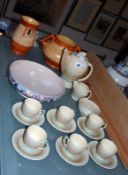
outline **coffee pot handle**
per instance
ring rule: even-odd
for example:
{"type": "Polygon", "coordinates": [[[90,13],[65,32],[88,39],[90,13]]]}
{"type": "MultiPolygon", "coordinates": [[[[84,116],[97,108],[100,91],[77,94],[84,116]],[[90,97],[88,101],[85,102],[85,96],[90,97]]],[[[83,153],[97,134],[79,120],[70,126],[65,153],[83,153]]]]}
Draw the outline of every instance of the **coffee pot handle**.
{"type": "Polygon", "coordinates": [[[88,63],[88,67],[90,67],[90,70],[86,76],[80,79],[77,80],[79,81],[84,81],[90,77],[93,71],[93,65],[90,63],[88,63]]]}

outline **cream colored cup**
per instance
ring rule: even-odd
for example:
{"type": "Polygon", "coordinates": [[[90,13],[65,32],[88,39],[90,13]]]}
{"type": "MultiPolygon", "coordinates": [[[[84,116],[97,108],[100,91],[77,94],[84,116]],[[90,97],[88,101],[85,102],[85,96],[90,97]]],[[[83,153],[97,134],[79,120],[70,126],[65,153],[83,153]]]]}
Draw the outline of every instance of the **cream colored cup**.
{"type": "Polygon", "coordinates": [[[97,155],[101,157],[103,159],[109,159],[114,155],[115,155],[117,151],[117,147],[114,142],[108,139],[105,138],[101,140],[97,145],[96,149],[97,155]]]}
{"type": "Polygon", "coordinates": [[[88,116],[85,122],[85,126],[90,130],[94,131],[98,131],[99,129],[103,129],[107,127],[107,124],[104,123],[104,121],[99,115],[95,114],[92,114],[88,116]]]}
{"type": "Polygon", "coordinates": [[[39,149],[43,148],[46,144],[47,140],[47,135],[46,131],[42,128],[38,126],[32,125],[30,126],[26,129],[24,134],[23,137],[23,143],[27,146],[31,148],[35,148],[34,149],[36,148],[39,149]]]}
{"type": "Polygon", "coordinates": [[[77,155],[75,156],[79,155],[77,156],[81,155],[86,148],[87,146],[87,142],[85,138],[79,134],[75,133],[74,132],[71,136],[70,134],[70,137],[66,136],[67,137],[63,137],[62,142],[65,148],[67,149],[68,153],[72,154],[73,155],[77,155]]]}
{"type": "Polygon", "coordinates": [[[71,97],[76,101],[77,101],[81,98],[85,97],[86,98],[90,98],[92,94],[91,90],[89,89],[88,85],[87,85],[84,83],[76,81],[73,82],[73,87],[71,97]]]}
{"type": "Polygon", "coordinates": [[[98,105],[94,102],[93,101],[86,98],[81,98],[78,102],[78,107],[81,114],[82,115],[88,116],[89,115],[93,113],[94,114],[95,114],[99,115],[101,111],[98,105]]]}
{"type": "Polygon", "coordinates": [[[61,106],[57,109],[56,114],[56,119],[59,123],[63,124],[67,124],[67,123],[71,122],[71,121],[75,116],[74,110],[67,106],[61,106]]]}
{"type": "Polygon", "coordinates": [[[27,117],[30,118],[34,118],[35,116],[40,114],[42,110],[42,106],[40,102],[37,100],[32,98],[29,98],[25,99],[26,100],[22,103],[21,110],[22,114],[27,117]]]}

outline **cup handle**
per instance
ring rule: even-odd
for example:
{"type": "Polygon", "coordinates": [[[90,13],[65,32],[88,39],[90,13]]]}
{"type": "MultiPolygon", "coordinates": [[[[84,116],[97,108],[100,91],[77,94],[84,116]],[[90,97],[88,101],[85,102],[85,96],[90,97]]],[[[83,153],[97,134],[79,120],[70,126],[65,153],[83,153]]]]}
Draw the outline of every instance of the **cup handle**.
{"type": "Polygon", "coordinates": [[[80,79],[77,80],[79,81],[84,81],[90,77],[93,71],[93,65],[90,63],[88,63],[88,65],[90,68],[90,70],[88,74],[84,77],[80,79]]]}
{"type": "Polygon", "coordinates": [[[45,114],[46,111],[44,109],[40,109],[42,110],[39,112],[45,114]]]}
{"type": "Polygon", "coordinates": [[[44,115],[46,111],[42,109],[37,116],[38,117],[40,118],[42,114],[44,115]]]}
{"type": "Polygon", "coordinates": [[[39,147],[38,149],[46,149],[47,147],[48,142],[46,142],[43,147],[39,147]]]}
{"type": "Polygon", "coordinates": [[[90,89],[87,96],[84,97],[88,99],[92,96],[92,93],[90,89]]]}
{"type": "Polygon", "coordinates": [[[101,128],[101,129],[105,129],[107,126],[107,124],[104,124],[101,128]]]}
{"type": "Polygon", "coordinates": [[[67,144],[69,140],[69,137],[67,136],[62,136],[62,143],[64,147],[67,147],[67,144]]]}

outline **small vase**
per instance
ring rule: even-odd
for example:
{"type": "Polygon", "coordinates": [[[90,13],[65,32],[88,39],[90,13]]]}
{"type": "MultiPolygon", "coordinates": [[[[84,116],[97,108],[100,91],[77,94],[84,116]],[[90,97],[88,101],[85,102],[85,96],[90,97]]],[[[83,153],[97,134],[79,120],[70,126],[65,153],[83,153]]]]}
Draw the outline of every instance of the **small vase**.
{"type": "Polygon", "coordinates": [[[36,31],[39,25],[39,22],[32,18],[28,16],[23,16],[20,23],[15,30],[12,37],[11,46],[11,50],[15,53],[19,55],[23,55],[27,53],[31,48],[33,45],[35,39],[36,33],[36,31]]]}

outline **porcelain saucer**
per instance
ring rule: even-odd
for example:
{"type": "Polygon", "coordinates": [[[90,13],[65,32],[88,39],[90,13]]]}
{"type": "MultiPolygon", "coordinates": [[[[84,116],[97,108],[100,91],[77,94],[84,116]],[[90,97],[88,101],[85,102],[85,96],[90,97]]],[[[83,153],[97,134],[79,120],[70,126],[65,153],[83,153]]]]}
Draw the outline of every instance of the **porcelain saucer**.
{"type": "Polygon", "coordinates": [[[96,152],[96,148],[98,141],[91,141],[88,145],[88,149],[90,157],[92,158],[95,163],[104,168],[108,169],[112,169],[116,168],[116,167],[118,163],[117,156],[115,155],[108,161],[105,160],[103,163],[99,158],[99,157],[96,152]]]}
{"type": "Polygon", "coordinates": [[[57,153],[58,153],[61,158],[68,163],[75,166],[83,166],[88,163],[89,157],[88,151],[86,149],[82,154],[80,159],[76,161],[77,160],[74,161],[67,157],[67,155],[64,145],[62,143],[62,137],[59,137],[56,141],[56,145],[55,143],[57,153]]]}
{"type": "Polygon", "coordinates": [[[12,136],[12,144],[14,148],[19,154],[25,158],[32,160],[41,160],[45,158],[49,155],[50,149],[49,145],[47,142],[46,148],[42,149],[39,150],[41,151],[34,155],[29,154],[22,149],[19,143],[20,143],[20,141],[23,136],[25,129],[20,129],[16,131],[12,136]]]}
{"type": "Polygon", "coordinates": [[[37,119],[36,117],[30,121],[31,120],[27,120],[27,118],[23,116],[22,111],[21,113],[21,108],[22,102],[19,102],[15,103],[12,107],[12,113],[15,118],[21,123],[28,126],[31,125],[35,125],[39,126],[43,124],[45,120],[44,115],[42,112],[40,115],[38,115],[37,119]]]}
{"type": "Polygon", "coordinates": [[[80,129],[82,133],[83,133],[90,138],[97,140],[99,140],[103,138],[104,138],[105,134],[103,129],[100,129],[99,132],[91,134],[93,133],[89,132],[91,131],[87,129],[85,125],[85,124],[87,117],[83,116],[85,117],[79,117],[77,121],[78,128],[80,129]]]}
{"type": "Polygon", "coordinates": [[[74,132],[76,129],[76,125],[75,120],[73,120],[69,123],[65,125],[62,124],[57,121],[55,117],[56,111],[58,109],[52,109],[48,111],[46,117],[47,115],[47,119],[50,124],[56,129],[63,132],[68,133],[74,132]]]}

